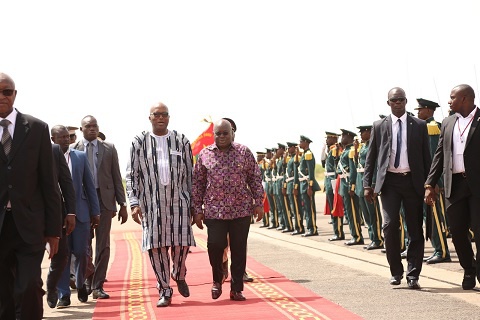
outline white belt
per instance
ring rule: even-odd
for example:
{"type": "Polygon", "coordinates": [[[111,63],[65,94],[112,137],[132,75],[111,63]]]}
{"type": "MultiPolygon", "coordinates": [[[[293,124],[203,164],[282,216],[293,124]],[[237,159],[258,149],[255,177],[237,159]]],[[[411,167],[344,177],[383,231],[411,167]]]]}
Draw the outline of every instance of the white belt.
{"type": "Polygon", "coordinates": [[[335,172],[327,172],[323,175],[326,176],[334,176],[335,174],[335,172]]]}
{"type": "Polygon", "coordinates": [[[363,168],[361,169],[357,169],[357,172],[363,172],[366,170],[363,168]]]}
{"type": "Polygon", "coordinates": [[[347,174],[342,174],[338,176],[341,178],[345,179],[349,176],[347,174]]]}
{"type": "Polygon", "coordinates": [[[271,182],[273,180],[270,178],[265,178],[266,183],[267,182],[271,182]]]}
{"type": "Polygon", "coordinates": [[[308,176],[300,178],[299,177],[299,181],[304,181],[308,180],[308,176]]]}
{"type": "Polygon", "coordinates": [[[281,180],[285,177],[281,176],[278,176],[277,178],[277,182],[279,180],[281,180]]]}
{"type": "Polygon", "coordinates": [[[290,177],[286,179],[285,182],[288,182],[293,180],[294,178],[295,177],[290,177]]]}

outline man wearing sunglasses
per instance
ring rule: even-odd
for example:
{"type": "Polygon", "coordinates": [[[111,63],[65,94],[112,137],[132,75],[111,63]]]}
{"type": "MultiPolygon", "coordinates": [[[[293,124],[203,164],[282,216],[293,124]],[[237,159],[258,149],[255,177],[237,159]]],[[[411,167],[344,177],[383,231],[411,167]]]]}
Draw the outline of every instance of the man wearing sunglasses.
{"type": "Polygon", "coordinates": [[[17,93],[14,81],[6,74],[0,72],[0,231],[0,319],[41,319],[43,315],[43,291],[41,287],[41,265],[47,243],[50,259],[57,253],[59,239],[62,234],[62,223],[61,200],[56,176],[54,169],[52,147],[50,142],[48,125],[42,121],[29,115],[24,114],[13,108],[17,93]],[[15,307],[22,311],[15,316],[15,307]]]}
{"type": "Polygon", "coordinates": [[[371,140],[365,163],[365,168],[363,185],[366,200],[372,203],[378,194],[383,207],[384,225],[384,234],[387,259],[390,266],[391,278],[390,285],[400,285],[404,270],[401,257],[399,231],[400,225],[400,209],[402,202],[405,208],[405,219],[410,238],[410,243],[407,253],[408,266],[406,275],[408,287],[412,289],[421,289],[418,280],[422,267],[424,251],[423,218],[423,206],[424,182],[428,174],[431,162],[430,148],[426,123],[425,121],[411,116],[406,113],[406,107],[407,101],[405,91],[397,86],[389,91],[387,103],[391,109],[391,114],[383,119],[375,121],[371,133],[371,140]],[[376,185],[371,185],[376,168],[376,185]]]}

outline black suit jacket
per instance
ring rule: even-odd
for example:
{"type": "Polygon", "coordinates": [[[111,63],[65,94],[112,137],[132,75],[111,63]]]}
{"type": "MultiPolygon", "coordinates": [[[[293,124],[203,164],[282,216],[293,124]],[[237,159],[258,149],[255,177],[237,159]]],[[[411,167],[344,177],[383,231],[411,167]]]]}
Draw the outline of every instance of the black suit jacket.
{"type": "Polygon", "coordinates": [[[75,213],[76,207],[75,194],[72,177],[67,163],[64,155],[59,145],[53,143],[52,147],[54,163],[54,171],[58,180],[58,182],[63,200],[62,212],[64,217],[65,217],[67,213],[75,213]]]}
{"type": "MultiPolygon", "coordinates": [[[[375,122],[371,132],[370,146],[367,153],[363,183],[364,187],[372,187],[373,176],[376,168],[376,182],[374,188],[374,193],[380,193],[383,185],[389,164],[392,145],[392,122],[391,115],[375,122]]],[[[430,168],[431,158],[426,121],[407,115],[407,148],[409,165],[415,190],[418,194],[423,196],[424,192],[424,183],[430,168]]]]}
{"type": "Polygon", "coordinates": [[[53,169],[52,150],[48,125],[42,121],[31,116],[18,112],[14,132],[11,151],[8,159],[0,143],[0,230],[3,225],[4,215],[4,209],[10,199],[12,210],[12,215],[20,235],[25,242],[31,244],[43,244],[45,236],[61,236],[62,221],[60,196],[53,169]]]}
{"type": "MultiPolygon", "coordinates": [[[[453,137],[453,132],[457,119],[456,114],[448,117],[443,121],[438,146],[435,153],[430,171],[425,183],[435,186],[443,173],[444,175],[444,183],[445,197],[450,199],[452,188],[452,173],[453,165],[452,161],[453,145],[452,141],[453,137]]],[[[467,138],[465,148],[463,155],[466,177],[468,184],[472,193],[476,196],[480,196],[480,185],[477,180],[480,176],[480,168],[479,164],[480,158],[480,129],[478,128],[480,120],[480,109],[477,108],[467,138]]]]}

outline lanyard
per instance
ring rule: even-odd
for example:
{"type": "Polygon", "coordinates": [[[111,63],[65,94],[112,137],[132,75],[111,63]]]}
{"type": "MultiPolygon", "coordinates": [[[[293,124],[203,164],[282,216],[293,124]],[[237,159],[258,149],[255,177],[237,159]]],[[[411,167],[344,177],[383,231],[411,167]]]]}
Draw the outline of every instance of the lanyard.
{"type": "Polygon", "coordinates": [[[464,134],[466,130],[472,122],[474,117],[472,115],[472,117],[467,124],[463,130],[462,132],[460,129],[459,119],[457,120],[459,135],[460,133],[460,140],[462,144],[464,142],[463,137],[464,134]]]}

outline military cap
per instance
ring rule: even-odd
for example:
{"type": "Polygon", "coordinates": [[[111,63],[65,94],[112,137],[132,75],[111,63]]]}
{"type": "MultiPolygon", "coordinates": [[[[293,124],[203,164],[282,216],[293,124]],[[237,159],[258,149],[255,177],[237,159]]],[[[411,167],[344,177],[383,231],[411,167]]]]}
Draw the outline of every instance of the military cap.
{"type": "Polygon", "coordinates": [[[266,153],[267,152],[257,151],[256,154],[259,155],[265,155],[266,153]]]}
{"type": "Polygon", "coordinates": [[[104,133],[100,132],[98,134],[98,138],[100,138],[103,142],[106,138],[106,137],[104,133]]]}
{"type": "Polygon", "coordinates": [[[381,114],[380,113],[379,118],[382,119],[386,118],[386,115],[381,114]]]}
{"type": "Polygon", "coordinates": [[[69,134],[76,134],[76,130],[80,129],[79,128],[74,126],[66,126],[67,130],[68,130],[69,134]]]}
{"type": "Polygon", "coordinates": [[[342,135],[349,135],[353,137],[357,136],[355,135],[357,134],[349,130],[343,129],[339,129],[342,131],[342,135]]]}
{"type": "Polygon", "coordinates": [[[419,104],[417,108],[414,109],[416,110],[423,109],[427,108],[435,111],[436,109],[440,107],[438,104],[438,103],[428,100],[420,98],[418,99],[417,100],[418,104],[419,104]]]}
{"type": "Polygon", "coordinates": [[[290,147],[294,147],[298,145],[298,143],[291,142],[287,142],[287,146],[290,147]]]}
{"type": "Polygon", "coordinates": [[[272,152],[276,152],[278,148],[276,147],[272,147],[271,150],[272,152]]]}
{"type": "Polygon", "coordinates": [[[228,118],[221,118],[228,121],[229,123],[230,121],[231,126],[233,131],[236,132],[237,128],[235,123],[232,119],[228,118]]]}
{"type": "Polygon", "coordinates": [[[272,152],[272,149],[270,148],[265,148],[267,153],[270,152],[272,152]]]}
{"type": "Polygon", "coordinates": [[[364,132],[362,131],[368,130],[372,128],[372,125],[362,125],[364,126],[360,126],[356,127],[359,129],[359,132],[364,132]]]}
{"type": "Polygon", "coordinates": [[[413,112],[407,111],[406,112],[407,114],[413,117],[416,115],[412,113],[413,112]]]}
{"type": "Polygon", "coordinates": [[[286,148],[285,144],[277,143],[278,145],[278,149],[282,149],[281,148],[285,150],[286,148]]]}
{"type": "Polygon", "coordinates": [[[313,141],[307,137],[303,135],[300,135],[300,141],[305,141],[309,143],[310,143],[313,141]]]}
{"type": "Polygon", "coordinates": [[[340,134],[326,131],[325,133],[327,137],[336,137],[340,136],[340,134]]]}

